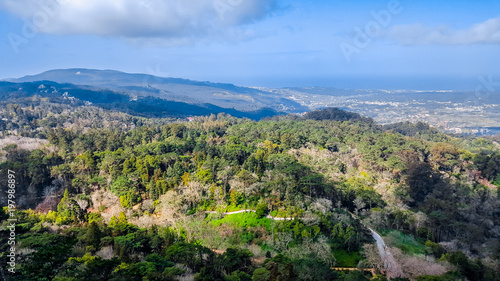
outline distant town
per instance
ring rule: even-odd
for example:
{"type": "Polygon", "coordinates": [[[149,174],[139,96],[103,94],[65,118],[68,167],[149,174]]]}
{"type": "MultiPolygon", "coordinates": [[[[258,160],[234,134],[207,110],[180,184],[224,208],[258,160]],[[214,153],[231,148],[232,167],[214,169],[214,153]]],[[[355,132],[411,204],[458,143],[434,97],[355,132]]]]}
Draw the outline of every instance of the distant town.
{"type": "Polygon", "coordinates": [[[472,92],[438,91],[431,91],[427,92],[417,91],[362,90],[348,90],[321,88],[299,88],[277,90],[288,98],[312,109],[317,109],[327,107],[337,107],[362,114],[362,115],[374,118],[378,123],[385,124],[400,122],[424,122],[445,132],[459,134],[488,135],[495,135],[500,133],[500,103],[499,99],[500,93],[496,92],[490,93],[487,99],[478,97],[472,92]]]}

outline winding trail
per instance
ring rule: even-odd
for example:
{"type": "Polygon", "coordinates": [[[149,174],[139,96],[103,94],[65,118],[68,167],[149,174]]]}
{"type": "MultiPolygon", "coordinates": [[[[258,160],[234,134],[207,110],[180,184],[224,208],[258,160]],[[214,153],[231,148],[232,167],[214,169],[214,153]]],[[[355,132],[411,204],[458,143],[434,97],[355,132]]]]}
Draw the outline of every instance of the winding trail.
{"type": "MultiPolygon", "coordinates": [[[[372,236],[375,240],[381,258],[384,265],[384,269],[388,278],[394,278],[403,276],[403,273],[399,265],[389,251],[383,239],[380,234],[371,228],[365,225],[369,229],[372,234],[372,236]]],[[[247,209],[236,211],[219,213],[224,215],[229,215],[248,212],[256,212],[255,210],[247,209]]],[[[288,218],[282,218],[272,217],[271,215],[267,215],[266,218],[279,221],[286,220],[294,220],[294,217],[288,218]]],[[[213,214],[220,212],[214,211],[205,211],[205,213],[213,214]]],[[[352,217],[360,221],[358,217],[349,211],[352,217]]],[[[314,218],[300,218],[300,219],[310,220],[314,218]]]]}
{"type": "Polygon", "coordinates": [[[351,212],[349,212],[353,218],[358,220],[372,233],[372,237],[375,239],[379,254],[381,258],[384,265],[384,269],[386,273],[386,277],[390,278],[394,278],[403,276],[403,273],[399,265],[389,251],[383,239],[380,234],[368,226],[362,223],[362,222],[356,215],[351,212]]]}
{"type": "Polygon", "coordinates": [[[403,273],[399,265],[389,251],[384,241],[380,235],[370,227],[366,227],[371,231],[373,239],[375,239],[379,254],[383,262],[387,277],[389,278],[402,277],[403,273]]]}

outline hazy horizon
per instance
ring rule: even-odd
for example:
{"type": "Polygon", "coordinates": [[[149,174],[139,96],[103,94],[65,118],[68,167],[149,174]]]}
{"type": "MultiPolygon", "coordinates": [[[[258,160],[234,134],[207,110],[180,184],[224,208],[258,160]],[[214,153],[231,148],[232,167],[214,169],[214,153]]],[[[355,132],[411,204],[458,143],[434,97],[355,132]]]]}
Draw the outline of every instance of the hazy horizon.
{"type": "Polygon", "coordinates": [[[111,3],[100,1],[87,1],[83,10],[73,1],[48,0],[43,2],[0,0],[0,33],[4,37],[0,42],[0,77],[11,78],[40,73],[47,70],[79,67],[94,69],[110,69],[131,73],[139,73],[257,87],[307,87],[316,86],[359,89],[470,90],[474,90],[481,83],[479,77],[492,77],[492,81],[500,80],[498,64],[500,60],[500,2],[491,0],[478,2],[454,1],[452,9],[448,1],[356,1],[348,3],[341,1],[247,0],[213,0],[174,2],[151,0],[132,1],[122,0],[111,3]]]}
{"type": "MultiPolygon", "coordinates": [[[[481,82],[478,77],[380,77],[375,76],[359,77],[284,77],[276,78],[256,77],[252,80],[239,78],[233,78],[229,77],[225,80],[210,80],[201,78],[180,77],[151,74],[159,77],[174,78],[178,78],[199,81],[206,81],[214,83],[228,83],[244,87],[281,88],[294,88],[319,87],[345,89],[400,90],[433,91],[473,91],[477,86],[481,82]]],[[[48,69],[37,73],[29,73],[15,77],[4,77],[0,78],[3,81],[35,75],[55,69],[48,69]]],[[[149,73],[131,72],[124,71],[117,69],[95,69],[98,70],[106,70],[117,71],[132,74],[147,74],[149,73]]],[[[80,69],[81,67],[65,68],[65,70],[74,69],[80,69]]],[[[86,70],[91,68],[82,68],[86,70]]]]}

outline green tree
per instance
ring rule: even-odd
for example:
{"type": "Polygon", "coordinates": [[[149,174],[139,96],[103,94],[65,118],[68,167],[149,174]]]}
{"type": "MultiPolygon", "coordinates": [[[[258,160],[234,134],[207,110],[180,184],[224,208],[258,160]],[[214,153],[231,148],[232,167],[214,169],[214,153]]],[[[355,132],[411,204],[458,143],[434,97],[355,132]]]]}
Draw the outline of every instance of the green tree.
{"type": "Polygon", "coordinates": [[[239,271],[235,271],[230,275],[225,277],[226,281],[251,281],[253,280],[251,275],[250,275],[245,272],[239,271]]]}
{"type": "Polygon", "coordinates": [[[91,222],[87,230],[85,237],[85,243],[89,246],[93,246],[95,250],[99,249],[100,243],[102,237],[102,233],[97,223],[94,221],[95,222],[91,222]]]}
{"type": "Polygon", "coordinates": [[[56,223],[60,225],[78,221],[83,220],[84,215],[80,207],[73,198],[70,198],[68,190],[66,189],[62,198],[57,207],[57,216],[56,223]]]}
{"type": "Polygon", "coordinates": [[[149,274],[154,273],[156,270],[155,264],[148,262],[139,262],[130,264],[122,263],[114,270],[110,281],[130,281],[143,280],[143,278],[149,274]]]}
{"type": "Polygon", "coordinates": [[[240,271],[250,273],[251,263],[252,265],[251,258],[254,255],[247,249],[243,249],[229,248],[222,254],[221,259],[224,269],[227,273],[231,273],[235,271],[240,271]]]}
{"type": "Polygon", "coordinates": [[[266,216],[269,212],[268,206],[265,202],[261,202],[256,206],[256,210],[255,212],[258,218],[262,218],[266,216]]]}
{"type": "Polygon", "coordinates": [[[362,271],[353,270],[355,271],[350,271],[349,273],[345,275],[344,280],[345,281],[367,281],[371,280],[367,278],[362,271]]]}
{"type": "Polygon", "coordinates": [[[43,233],[39,234],[32,234],[19,242],[26,248],[36,249],[36,251],[25,256],[19,262],[21,275],[28,280],[52,280],[59,271],[62,264],[67,260],[72,248],[76,242],[74,238],[64,236],[56,234],[43,233]]]}
{"type": "Polygon", "coordinates": [[[258,268],[253,272],[252,279],[254,281],[269,281],[271,276],[271,275],[270,271],[263,267],[262,268],[258,268]]]}
{"type": "Polygon", "coordinates": [[[111,187],[111,191],[117,195],[120,196],[124,195],[129,191],[132,189],[132,183],[128,178],[124,176],[120,176],[112,183],[111,187]]]}
{"type": "Polygon", "coordinates": [[[114,269],[119,263],[117,259],[115,258],[108,260],[103,259],[98,256],[93,256],[88,253],[81,257],[73,257],[69,258],[67,262],[62,266],[57,275],[53,280],[55,281],[72,280],[109,280],[114,269]]]}

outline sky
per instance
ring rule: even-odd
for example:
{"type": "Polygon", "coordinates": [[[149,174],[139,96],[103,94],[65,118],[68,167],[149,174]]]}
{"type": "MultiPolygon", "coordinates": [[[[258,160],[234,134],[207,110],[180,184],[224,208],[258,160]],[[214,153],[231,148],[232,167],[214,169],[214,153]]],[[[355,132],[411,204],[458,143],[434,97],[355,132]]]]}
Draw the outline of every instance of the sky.
{"type": "Polygon", "coordinates": [[[387,0],[346,1],[326,0],[72,0],[0,0],[0,79],[19,77],[52,69],[73,68],[111,69],[128,72],[215,82],[226,82],[244,86],[275,87],[307,87],[318,86],[344,88],[439,90],[473,90],[488,80],[490,87],[500,87],[500,50],[500,0],[469,1],[387,0]]]}

